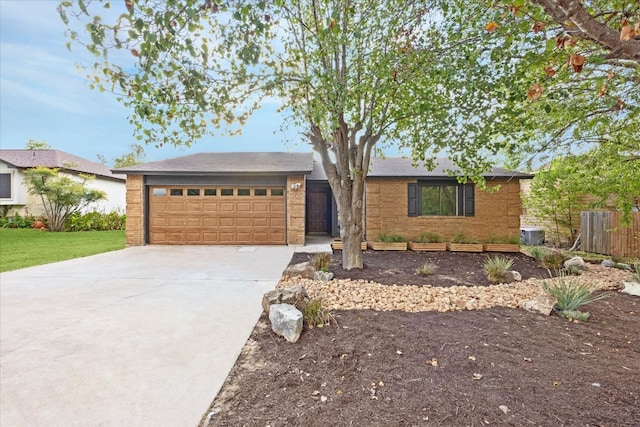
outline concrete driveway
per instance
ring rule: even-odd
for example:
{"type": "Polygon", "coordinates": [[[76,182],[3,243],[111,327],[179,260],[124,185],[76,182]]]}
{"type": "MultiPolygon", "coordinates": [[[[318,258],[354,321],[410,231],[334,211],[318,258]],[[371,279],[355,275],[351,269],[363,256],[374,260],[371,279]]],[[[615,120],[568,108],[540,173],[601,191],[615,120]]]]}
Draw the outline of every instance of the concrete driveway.
{"type": "Polygon", "coordinates": [[[0,274],[0,426],[196,426],[222,385],[261,313],[261,296],[274,287],[294,250],[289,247],[144,246],[0,274]]]}

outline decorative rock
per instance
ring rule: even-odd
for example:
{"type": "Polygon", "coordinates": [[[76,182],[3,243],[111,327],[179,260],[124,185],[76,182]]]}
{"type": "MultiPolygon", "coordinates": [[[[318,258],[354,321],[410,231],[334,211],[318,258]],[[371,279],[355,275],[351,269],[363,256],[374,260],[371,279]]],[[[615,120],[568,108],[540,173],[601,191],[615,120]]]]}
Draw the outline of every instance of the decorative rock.
{"type": "Polygon", "coordinates": [[[315,269],[311,262],[303,262],[288,267],[284,270],[283,275],[292,277],[296,276],[300,276],[304,278],[313,279],[314,277],[315,269]]]}
{"type": "Polygon", "coordinates": [[[614,267],[616,263],[611,260],[603,260],[601,263],[602,266],[605,267],[614,267]]]}
{"type": "Polygon", "coordinates": [[[303,321],[303,314],[294,306],[290,304],[272,304],[269,314],[269,319],[271,323],[272,329],[275,333],[283,337],[288,341],[293,343],[297,342],[302,331],[303,321]]]}
{"type": "Polygon", "coordinates": [[[640,296],[640,283],[634,282],[623,282],[623,288],[620,292],[634,296],[640,296]]]}
{"type": "Polygon", "coordinates": [[[564,267],[565,269],[569,269],[572,267],[577,268],[580,270],[586,270],[586,264],[582,258],[578,256],[576,256],[569,259],[564,262],[564,267]]]}
{"type": "Polygon", "coordinates": [[[268,292],[263,295],[262,306],[265,313],[269,314],[270,308],[273,304],[290,304],[298,307],[309,299],[306,289],[300,285],[296,285],[283,288],[276,289],[268,292]]]}
{"type": "Polygon", "coordinates": [[[522,307],[529,312],[538,313],[545,315],[550,315],[557,301],[556,297],[546,293],[542,294],[531,300],[527,300],[522,303],[522,307]]]}
{"type": "Polygon", "coordinates": [[[331,281],[335,275],[331,272],[319,271],[316,271],[313,276],[313,280],[316,280],[326,282],[331,281]]]}
{"type": "Polygon", "coordinates": [[[512,279],[514,279],[511,281],[515,281],[517,282],[522,281],[522,277],[520,273],[519,272],[514,270],[515,271],[509,271],[510,274],[512,279]]]}

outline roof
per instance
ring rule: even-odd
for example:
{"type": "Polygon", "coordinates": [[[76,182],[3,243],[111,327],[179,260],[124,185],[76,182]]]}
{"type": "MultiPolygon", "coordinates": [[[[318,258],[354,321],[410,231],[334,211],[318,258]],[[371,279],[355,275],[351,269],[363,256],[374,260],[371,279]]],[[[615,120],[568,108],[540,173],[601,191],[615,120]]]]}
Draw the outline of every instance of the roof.
{"type": "Polygon", "coordinates": [[[229,175],[249,174],[258,175],[287,174],[309,174],[313,169],[313,153],[267,152],[218,152],[216,153],[199,153],[165,160],[134,165],[114,170],[115,173],[154,175],[199,175],[206,174],[229,175]]]}
{"type": "MultiPolygon", "coordinates": [[[[368,177],[391,177],[434,178],[449,177],[447,170],[455,170],[458,168],[449,158],[436,158],[436,169],[428,170],[423,163],[415,167],[412,159],[401,157],[390,157],[382,158],[376,157],[371,160],[368,177]]],[[[485,178],[518,178],[520,179],[533,178],[533,175],[519,172],[510,171],[500,168],[494,168],[489,172],[484,174],[485,178]]],[[[307,178],[310,180],[327,180],[323,167],[320,162],[315,162],[313,173],[307,178]]]]}
{"type": "Polygon", "coordinates": [[[114,175],[108,167],[100,163],[94,162],[62,151],[50,149],[37,150],[23,149],[4,149],[0,151],[0,160],[16,168],[25,169],[37,167],[57,168],[73,172],[88,174],[118,180],[125,180],[124,176],[114,175]]]}

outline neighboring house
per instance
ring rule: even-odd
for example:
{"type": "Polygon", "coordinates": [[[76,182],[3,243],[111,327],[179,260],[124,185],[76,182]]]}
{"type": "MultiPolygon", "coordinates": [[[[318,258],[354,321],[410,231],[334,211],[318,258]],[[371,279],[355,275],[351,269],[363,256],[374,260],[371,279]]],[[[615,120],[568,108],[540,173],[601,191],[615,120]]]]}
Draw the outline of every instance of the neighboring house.
{"type": "Polygon", "coordinates": [[[126,206],[126,188],[124,175],[114,175],[107,166],[94,162],[57,150],[2,149],[0,153],[0,204],[3,208],[3,213],[10,215],[16,212],[24,216],[31,215],[37,217],[43,215],[43,207],[39,196],[30,195],[25,180],[24,170],[40,166],[50,168],[58,168],[62,174],[78,178],[79,174],[86,174],[96,176],[87,184],[92,188],[104,191],[108,199],[91,204],[90,209],[104,212],[119,211],[124,213],[126,206]]]}
{"type": "MultiPolygon", "coordinates": [[[[339,222],[335,201],[320,163],[314,162],[312,153],[202,153],[156,162],[151,162],[114,170],[127,176],[127,245],[162,244],[304,244],[306,234],[313,233],[339,235],[339,222]]],[[[520,236],[520,179],[532,176],[496,168],[486,176],[487,186],[498,191],[488,192],[477,189],[474,184],[460,184],[444,172],[455,167],[447,159],[440,159],[434,171],[413,167],[410,158],[374,158],[367,178],[365,209],[365,237],[372,241],[380,231],[412,237],[427,231],[437,231],[447,239],[461,231],[474,238],[483,240],[493,236],[520,236]]]]}

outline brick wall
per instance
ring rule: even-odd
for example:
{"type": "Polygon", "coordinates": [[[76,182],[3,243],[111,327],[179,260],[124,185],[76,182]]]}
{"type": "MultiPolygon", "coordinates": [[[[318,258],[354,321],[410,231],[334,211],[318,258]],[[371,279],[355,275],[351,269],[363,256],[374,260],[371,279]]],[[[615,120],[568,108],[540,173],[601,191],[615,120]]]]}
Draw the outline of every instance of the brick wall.
{"type": "Polygon", "coordinates": [[[408,184],[418,182],[414,179],[367,178],[366,237],[370,242],[381,232],[401,235],[410,239],[415,237],[426,231],[436,231],[447,240],[460,231],[464,232],[466,236],[485,242],[490,236],[507,237],[520,235],[520,219],[521,209],[519,180],[501,181],[494,180],[487,183],[487,188],[495,188],[499,183],[500,189],[492,193],[475,188],[475,217],[454,216],[437,216],[408,217],[408,184]]]}
{"type": "Polygon", "coordinates": [[[287,195],[287,244],[292,245],[303,245],[305,242],[305,212],[306,190],[306,184],[304,174],[299,176],[288,176],[286,189],[287,195]],[[292,188],[293,184],[302,184],[297,188],[292,188]]]}
{"type": "Polygon", "coordinates": [[[126,242],[128,246],[139,246],[144,245],[144,192],[144,181],[142,175],[127,175],[126,184],[126,242]]]}

